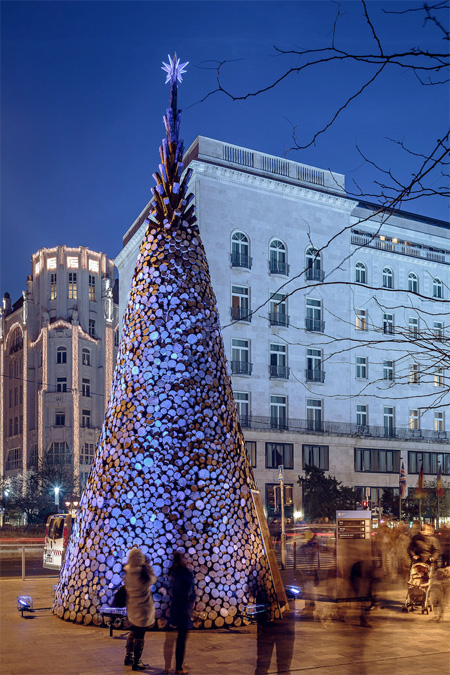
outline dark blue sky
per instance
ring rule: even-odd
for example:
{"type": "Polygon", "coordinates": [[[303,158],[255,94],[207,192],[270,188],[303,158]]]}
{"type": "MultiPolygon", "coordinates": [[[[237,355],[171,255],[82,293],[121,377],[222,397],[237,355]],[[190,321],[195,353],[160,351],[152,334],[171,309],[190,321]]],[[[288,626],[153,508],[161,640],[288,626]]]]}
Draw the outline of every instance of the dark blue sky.
{"type": "MultiPolygon", "coordinates": [[[[234,103],[220,94],[198,103],[215,85],[214,61],[236,59],[224,69],[224,82],[236,94],[261,87],[294,63],[290,57],[274,55],[273,44],[284,48],[325,46],[329,41],[337,4],[324,0],[297,2],[165,2],[1,2],[1,124],[2,146],[1,175],[1,293],[9,291],[14,302],[20,295],[30,270],[30,257],[37,249],[61,244],[84,245],[113,257],[120,251],[122,236],[149,199],[163,128],[162,119],[170,95],[160,63],[175,51],[189,66],[179,91],[179,105],[183,109],[182,132],[186,149],[199,134],[280,156],[291,144],[292,122],[301,138],[308,139],[363,79],[362,66],[331,66],[288,78],[280,88],[245,102],[234,103]]],[[[409,156],[385,138],[403,139],[413,150],[426,151],[449,126],[448,87],[421,87],[413,74],[393,68],[338,121],[312,148],[289,155],[291,159],[346,174],[348,186],[354,178],[367,192],[373,192],[376,171],[362,161],[355,148],[357,142],[368,157],[407,178],[413,170],[409,156]]],[[[422,3],[372,1],[367,6],[386,45],[405,50],[418,43],[443,51],[446,45],[438,31],[417,14],[384,15],[381,8],[402,9],[422,3]]],[[[373,48],[373,41],[358,1],[344,2],[337,40],[346,48],[365,51],[373,48]]],[[[411,203],[406,209],[445,220],[449,216],[444,200],[430,199],[411,203]]]]}

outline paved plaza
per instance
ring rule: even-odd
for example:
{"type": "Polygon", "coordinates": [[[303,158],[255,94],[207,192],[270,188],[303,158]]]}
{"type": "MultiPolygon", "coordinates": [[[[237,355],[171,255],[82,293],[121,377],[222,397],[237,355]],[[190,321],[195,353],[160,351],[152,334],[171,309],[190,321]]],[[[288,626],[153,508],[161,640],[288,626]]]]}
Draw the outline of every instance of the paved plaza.
{"type": "MultiPolygon", "coordinates": [[[[367,613],[372,628],[361,627],[357,608],[348,612],[345,622],[335,620],[327,622],[304,617],[304,600],[293,602],[287,619],[276,626],[273,633],[266,636],[263,655],[267,656],[271,640],[280,651],[279,666],[274,652],[268,673],[310,673],[316,675],[392,675],[414,673],[418,675],[444,675],[450,672],[450,614],[448,608],[441,623],[433,620],[433,615],[405,614],[400,610],[404,595],[402,587],[397,584],[381,591],[384,607],[367,613]]],[[[44,609],[22,618],[16,607],[16,595],[31,594],[36,608],[50,608],[52,601],[52,586],[56,579],[40,577],[22,582],[19,578],[1,579],[1,675],[107,675],[132,671],[122,665],[125,648],[125,632],[115,631],[112,639],[107,629],[76,625],[62,621],[44,609]]],[[[257,657],[257,628],[253,624],[241,628],[191,631],[188,640],[186,662],[192,675],[254,675],[257,657]]],[[[156,675],[164,669],[163,651],[165,632],[150,632],[147,636],[143,659],[152,665],[145,672],[156,675]]],[[[317,604],[319,615],[333,606],[320,600],[317,604]]],[[[325,589],[318,587],[319,598],[325,589]]],[[[285,581],[292,581],[292,573],[285,581]]]]}

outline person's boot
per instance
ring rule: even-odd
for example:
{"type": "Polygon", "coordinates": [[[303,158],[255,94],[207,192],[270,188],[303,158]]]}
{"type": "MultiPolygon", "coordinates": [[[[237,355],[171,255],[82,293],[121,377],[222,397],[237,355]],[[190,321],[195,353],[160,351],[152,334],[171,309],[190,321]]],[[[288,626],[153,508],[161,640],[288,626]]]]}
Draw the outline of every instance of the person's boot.
{"type": "Polygon", "coordinates": [[[133,647],[134,639],[132,635],[128,635],[126,645],[126,653],[124,663],[125,666],[131,666],[133,662],[133,647]]]}
{"type": "Polygon", "coordinates": [[[147,669],[149,666],[149,664],[146,664],[141,661],[141,656],[143,651],[144,645],[144,639],[134,639],[134,649],[132,669],[134,671],[139,671],[147,669]]]}

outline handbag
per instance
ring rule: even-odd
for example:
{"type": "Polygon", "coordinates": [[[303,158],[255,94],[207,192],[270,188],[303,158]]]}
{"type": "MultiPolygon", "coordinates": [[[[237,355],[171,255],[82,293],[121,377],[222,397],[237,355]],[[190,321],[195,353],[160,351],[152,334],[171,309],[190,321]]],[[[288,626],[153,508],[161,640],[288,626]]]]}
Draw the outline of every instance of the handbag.
{"type": "Polygon", "coordinates": [[[123,583],[115,592],[112,600],[110,606],[112,607],[119,608],[126,607],[127,596],[126,589],[123,583]]]}

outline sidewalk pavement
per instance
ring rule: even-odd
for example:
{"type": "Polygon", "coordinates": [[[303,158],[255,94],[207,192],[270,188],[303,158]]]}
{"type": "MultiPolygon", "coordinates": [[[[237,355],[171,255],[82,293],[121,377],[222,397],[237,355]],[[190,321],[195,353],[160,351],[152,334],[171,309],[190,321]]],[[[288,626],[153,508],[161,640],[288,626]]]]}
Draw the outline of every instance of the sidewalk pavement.
{"type": "MultiPolygon", "coordinates": [[[[265,637],[263,648],[266,656],[272,638],[280,650],[281,657],[278,669],[275,652],[269,669],[259,672],[314,675],[393,675],[415,673],[419,675],[445,675],[450,672],[450,613],[448,607],[441,623],[434,621],[432,616],[416,612],[407,614],[400,611],[406,593],[400,584],[381,590],[379,596],[385,608],[367,612],[372,628],[365,628],[360,625],[358,608],[349,612],[345,622],[307,619],[303,613],[304,601],[293,603],[287,620],[279,623],[272,636],[265,637]]],[[[17,578],[1,580],[0,601],[1,675],[110,675],[114,673],[131,673],[131,669],[123,666],[126,632],[116,630],[112,639],[107,629],[73,624],[60,620],[47,609],[22,617],[16,606],[16,596],[20,594],[32,595],[35,608],[50,608],[52,601],[52,586],[57,580],[42,577],[23,581],[17,578]]],[[[191,631],[188,638],[186,659],[191,675],[254,675],[257,655],[256,625],[241,628],[191,631]]],[[[163,651],[165,632],[151,632],[147,634],[143,658],[152,665],[146,672],[152,675],[160,674],[164,666],[163,651]]],[[[332,604],[319,601],[316,605],[319,613],[332,604]]],[[[295,581],[290,573],[284,575],[289,583],[295,581]]]]}

